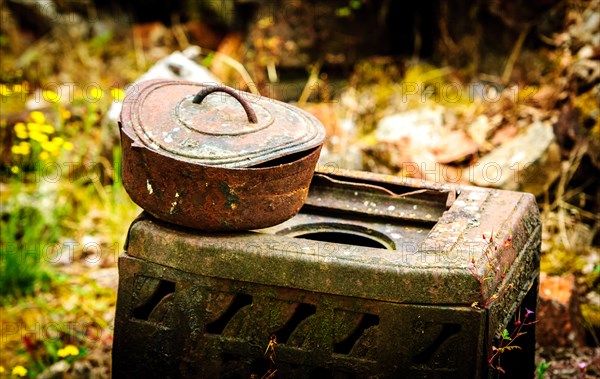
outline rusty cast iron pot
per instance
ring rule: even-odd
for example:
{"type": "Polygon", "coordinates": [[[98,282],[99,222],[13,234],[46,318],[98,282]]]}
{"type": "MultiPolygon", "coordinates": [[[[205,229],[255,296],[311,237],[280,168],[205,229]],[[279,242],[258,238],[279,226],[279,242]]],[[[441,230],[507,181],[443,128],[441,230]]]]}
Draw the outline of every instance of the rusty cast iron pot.
{"type": "Polygon", "coordinates": [[[124,186],[133,201],[155,217],[179,225],[210,231],[232,231],[264,228],[278,224],[294,216],[304,203],[325,136],[325,130],[316,118],[303,111],[285,103],[252,95],[223,86],[209,86],[198,83],[169,80],[150,80],[136,85],[128,90],[119,121],[122,145],[122,178],[124,186]]]}

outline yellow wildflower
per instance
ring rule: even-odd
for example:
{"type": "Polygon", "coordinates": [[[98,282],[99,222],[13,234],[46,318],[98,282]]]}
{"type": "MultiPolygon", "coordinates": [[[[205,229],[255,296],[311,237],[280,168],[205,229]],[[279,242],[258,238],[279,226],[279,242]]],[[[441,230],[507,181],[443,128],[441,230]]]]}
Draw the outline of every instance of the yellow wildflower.
{"type": "Polygon", "coordinates": [[[19,122],[15,124],[14,127],[15,132],[17,132],[17,133],[21,131],[21,132],[25,132],[26,131],[26,127],[24,123],[23,122],[19,122]]]}
{"type": "Polygon", "coordinates": [[[118,102],[122,102],[125,96],[125,94],[123,90],[118,88],[112,88],[110,91],[110,93],[113,99],[118,102]]]}
{"type": "Polygon", "coordinates": [[[27,130],[31,132],[39,132],[41,129],[41,125],[38,124],[33,122],[28,122],[27,125],[27,130]]]}
{"type": "Polygon", "coordinates": [[[24,367],[21,365],[16,365],[12,370],[12,375],[14,376],[23,377],[27,375],[28,370],[24,367]]]}
{"type": "Polygon", "coordinates": [[[61,112],[61,117],[66,120],[71,118],[71,112],[69,110],[65,109],[61,109],[60,114],[61,112]]]}
{"type": "Polygon", "coordinates": [[[46,121],[45,115],[42,112],[38,111],[34,111],[30,113],[30,119],[35,123],[40,125],[45,123],[46,121]]]}
{"type": "Polygon", "coordinates": [[[48,136],[45,134],[38,131],[32,131],[30,135],[30,138],[33,140],[40,142],[44,142],[48,140],[48,136]]]}
{"type": "Polygon", "coordinates": [[[43,98],[47,101],[52,103],[56,103],[60,101],[60,95],[53,91],[49,90],[44,90],[43,93],[43,98]]]}
{"type": "Polygon", "coordinates": [[[91,96],[93,100],[98,100],[102,98],[104,94],[102,89],[95,87],[93,87],[90,91],[90,96],[91,96]]]}
{"type": "Polygon", "coordinates": [[[53,143],[50,141],[45,141],[40,143],[43,150],[48,152],[50,153],[54,153],[58,151],[59,145],[57,145],[53,143]]]}
{"type": "MultiPolygon", "coordinates": [[[[15,174],[19,173],[20,170],[18,166],[13,166],[11,167],[11,171],[14,175],[15,174]]],[[[0,370],[0,374],[2,371],[3,370],[0,370]]]]}
{"type": "Polygon", "coordinates": [[[41,151],[38,156],[39,160],[44,161],[48,159],[49,157],[49,153],[46,151],[41,151]]]}
{"type": "Polygon", "coordinates": [[[71,142],[67,141],[65,142],[64,142],[63,146],[62,146],[64,150],[70,151],[73,150],[74,146],[71,142]]]}
{"type": "Polygon", "coordinates": [[[14,125],[14,129],[16,133],[16,136],[20,139],[27,139],[28,137],[28,135],[26,127],[24,123],[20,122],[14,125]]]}
{"type": "Polygon", "coordinates": [[[12,95],[12,93],[11,89],[7,86],[3,84],[0,84],[0,95],[7,97],[8,96],[12,95]]]}
{"type": "Polygon", "coordinates": [[[14,145],[11,147],[11,151],[13,154],[20,155],[28,155],[30,152],[30,146],[28,142],[24,141],[23,141],[18,145],[14,145]]]}
{"type": "Polygon", "coordinates": [[[3,374],[5,372],[5,368],[4,367],[0,365],[0,374],[3,374]]]}
{"type": "Polygon", "coordinates": [[[57,146],[61,146],[64,142],[64,139],[61,137],[53,137],[51,142],[55,145],[57,146]]]}
{"type": "Polygon", "coordinates": [[[42,125],[40,126],[41,131],[47,134],[51,134],[55,132],[55,128],[52,125],[46,124],[42,125]]]}
{"type": "Polygon", "coordinates": [[[59,349],[57,353],[60,357],[65,358],[69,356],[75,356],[79,355],[80,351],[79,350],[76,346],[72,345],[68,345],[63,348],[59,349]]]}

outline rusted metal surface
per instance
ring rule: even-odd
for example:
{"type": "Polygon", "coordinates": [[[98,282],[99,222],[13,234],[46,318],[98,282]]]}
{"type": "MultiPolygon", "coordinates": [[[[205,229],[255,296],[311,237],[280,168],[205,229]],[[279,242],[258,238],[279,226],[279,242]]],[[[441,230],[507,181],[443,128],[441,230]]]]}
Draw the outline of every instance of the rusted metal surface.
{"type": "MultiPolygon", "coordinates": [[[[143,214],[131,227],[126,252],[120,260],[120,279],[113,354],[114,372],[124,378],[141,376],[246,378],[253,374],[261,378],[270,364],[264,354],[271,335],[277,335],[276,360],[279,377],[292,378],[332,377],[427,378],[483,378],[487,371],[487,352],[519,306],[535,310],[539,267],[540,221],[534,199],[527,194],[470,187],[441,186],[419,181],[355,172],[317,172],[305,206],[295,217],[279,225],[259,231],[218,235],[177,228],[143,214]],[[502,297],[486,309],[470,306],[481,299],[481,285],[468,269],[472,260],[484,264],[482,235],[493,230],[498,239],[512,233],[512,245],[492,253],[508,264],[504,281],[485,287],[484,297],[502,291],[502,297]]],[[[524,377],[532,377],[535,333],[531,328],[520,343],[528,348],[503,360],[503,368],[521,364],[524,377]]]]}
{"type": "MultiPolygon", "coordinates": [[[[238,92],[231,88],[227,87],[222,87],[214,86],[212,87],[207,87],[203,89],[197,94],[192,98],[192,103],[197,104],[201,104],[204,99],[210,94],[216,92],[223,92],[228,94],[237,100],[243,108],[248,118],[248,122],[254,124],[258,124],[258,119],[256,113],[252,107],[240,96],[238,92]]],[[[221,121],[220,125],[215,125],[220,129],[230,125],[228,122],[225,126],[221,121]]],[[[214,124],[214,119],[210,121],[214,124]]],[[[237,133],[241,132],[238,129],[237,133]]],[[[218,112],[221,113],[226,113],[224,112],[218,112]]]]}
{"type": "Polygon", "coordinates": [[[236,90],[223,86],[208,86],[198,83],[169,80],[151,80],[140,84],[128,91],[120,118],[122,131],[136,142],[135,146],[141,145],[175,159],[191,163],[230,168],[251,167],[276,159],[312,149],[322,144],[325,136],[324,128],[313,116],[288,104],[236,90]]]}
{"type": "Polygon", "coordinates": [[[320,208],[332,210],[341,210],[345,213],[355,213],[364,217],[384,217],[431,223],[435,223],[445,210],[449,208],[455,199],[455,190],[450,188],[439,189],[425,188],[418,188],[390,183],[382,183],[366,179],[356,180],[339,175],[317,172],[314,177],[315,184],[311,188],[311,195],[306,202],[306,206],[312,208],[320,208]]]}
{"type": "Polygon", "coordinates": [[[282,222],[296,214],[304,202],[325,135],[324,128],[314,117],[287,104],[264,98],[260,98],[225,87],[209,87],[196,83],[167,80],[151,80],[140,84],[128,92],[119,121],[123,151],[122,177],[124,185],[132,200],[156,217],[176,224],[211,231],[230,231],[263,228],[282,222]]]}

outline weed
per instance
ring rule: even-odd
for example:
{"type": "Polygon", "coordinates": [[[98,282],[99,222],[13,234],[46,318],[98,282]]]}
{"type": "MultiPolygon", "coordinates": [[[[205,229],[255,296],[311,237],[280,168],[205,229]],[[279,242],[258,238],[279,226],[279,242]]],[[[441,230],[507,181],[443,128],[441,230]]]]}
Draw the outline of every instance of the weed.
{"type": "Polygon", "coordinates": [[[551,363],[545,362],[547,361],[541,361],[536,370],[536,378],[539,379],[543,379],[544,377],[545,372],[551,367],[551,363]]]}
{"type": "MultiPolygon", "coordinates": [[[[40,198],[35,196],[11,196],[8,202],[3,204],[0,225],[0,297],[10,295],[15,296],[24,295],[34,292],[37,286],[45,287],[50,282],[51,274],[43,265],[41,254],[43,246],[42,241],[49,244],[56,241],[58,234],[56,226],[56,212],[45,212],[40,207],[40,198]]],[[[23,185],[18,182],[13,182],[11,192],[17,192],[23,185]]]]}
{"type": "MultiPolygon", "coordinates": [[[[69,211],[68,207],[61,206],[56,197],[57,193],[55,183],[51,180],[39,180],[44,174],[46,166],[40,164],[74,149],[73,143],[57,133],[56,127],[47,120],[45,114],[39,111],[31,111],[26,122],[19,122],[14,125],[14,133],[17,139],[11,147],[11,157],[13,164],[7,182],[7,190],[3,195],[8,195],[7,200],[2,202],[0,226],[0,296],[17,296],[31,293],[39,288],[46,287],[50,283],[51,273],[43,264],[42,255],[45,247],[58,241],[60,234],[60,221],[69,211]]],[[[71,116],[62,108],[55,108],[63,118],[71,116]]]]}
{"type": "Polygon", "coordinates": [[[495,242],[493,232],[488,239],[484,234],[482,237],[486,243],[483,249],[484,266],[482,270],[477,264],[474,257],[471,257],[471,266],[469,266],[470,273],[476,278],[480,285],[480,293],[481,297],[480,302],[472,304],[474,307],[479,306],[487,309],[493,303],[501,297],[506,290],[506,286],[501,292],[488,296],[496,288],[498,288],[508,272],[510,263],[514,257],[514,251],[510,251],[512,244],[512,237],[509,235],[502,245],[503,249],[499,252],[498,246],[495,242]]]}
{"type": "Polygon", "coordinates": [[[503,373],[505,373],[504,369],[500,366],[500,355],[508,351],[517,350],[521,350],[521,347],[515,344],[515,341],[520,337],[528,333],[523,331],[522,332],[523,327],[531,325],[537,322],[537,320],[532,320],[531,316],[535,313],[525,307],[525,314],[521,317],[521,310],[517,311],[517,320],[514,321],[514,328],[512,332],[510,332],[506,329],[502,330],[502,334],[497,346],[492,346],[492,354],[488,359],[488,364],[493,368],[503,373]]]}
{"type": "MultiPolygon", "coordinates": [[[[32,293],[39,289],[47,289],[53,273],[44,265],[45,248],[58,242],[68,234],[73,241],[88,235],[109,236],[102,243],[113,246],[122,242],[126,228],[122,220],[133,219],[139,210],[126,195],[119,176],[121,156],[120,146],[112,147],[112,155],[107,158],[101,154],[107,152],[98,141],[104,138],[97,128],[103,106],[108,106],[109,96],[98,88],[92,88],[88,97],[99,100],[103,98],[105,102],[87,101],[82,97],[74,97],[68,107],[58,102],[59,95],[51,91],[45,90],[43,96],[51,105],[46,111],[31,111],[24,122],[18,122],[9,128],[3,123],[2,132],[10,134],[12,143],[8,159],[3,162],[2,187],[0,250],[0,296],[18,296],[32,293]],[[104,218],[106,222],[98,222],[97,217],[104,218]],[[85,132],[82,139],[81,131],[85,132]]],[[[24,96],[29,93],[29,83],[15,85],[0,85],[3,99],[8,95],[24,96]]],[[[123,99],[122,89],[112,88],[109,95],[115,102],[123,99]]]]}
{"type": "MultiPolygon", "coordinates": [[[[484,263],[483,267],[479,267],[474,257],[471,257],[471,263],[469,270],[472,276],[476,278],[479,283],[481,297],[479,302],[474,302],[471,306],[477,309],[488,308],[495,302],[500,299],[510,286],[501,286],[508,272],[510,264],[514,259],[516,253],[512,247],[512,237],[510,234],[500,245],[500,249],[493,232],[488,238],[485,234],[481,237],[486,242],[482,252],[484,263]]],[[[532,318],[534,311],[525,308],[525,313],[521,316],[521,310],[517,310],[515,317],[514,326],[511,332],[507,329],[503,329],[502,333],[496,345],[491,346],[491,352],[488,352],[488,366],[505,374],[505,370],[500,366],[500,358],[502,354],[509,351],[523,349],[515,343],[519,338],[527,333],[523,328],[532,325],[538,321],[532,318]]]]}
{"type": "Polygon", "coordinates": [[[21,367],[20,372],[30,377],[36,377],[41,374],[56,376],[61,373],[68,370],[71,364],[76,360],[87,356],[87,349],[83,347],[79,348],[72,344],[68,344],[64,345],[59,339],[46,339],[42,341],[35,341],[24,335],[23,342],[26,348],[19,352],[26,357],[27,362],[26,367],[20,365],[15,367],[21,367]]]}

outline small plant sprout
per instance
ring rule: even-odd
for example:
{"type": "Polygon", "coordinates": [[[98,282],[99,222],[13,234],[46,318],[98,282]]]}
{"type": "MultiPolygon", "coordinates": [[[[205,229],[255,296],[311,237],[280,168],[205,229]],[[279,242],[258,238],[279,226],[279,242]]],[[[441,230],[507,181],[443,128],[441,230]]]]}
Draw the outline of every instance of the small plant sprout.
{"type": "MultiPolygon", "coordinates": [[[[489,308],[493,303],[502,297],[507,290],[514,288],[513,284],[502,285],[509,270],[510,262],[512,262],[516,253],[512,248],[512,233],[499,243],[493,231],[489,235],[483,234],[482,237],[485,242],[479,262],[472,254],[470,264],[468,268],[472,276],[478,281],[480,289],[480,300],[472,303],[471,307],[475,309],[489,308]]],[[[488,354],[488,365],[499,372],[506,373],[500,364],[500,356],[507,351],[516,350],[521,350],[521,347],[515,344],[519,337],[526,334],[523,328],[537,322],[534,318],[534,311],[524,308],[524,313],[519,309],[516,314],[512,332],[507,329],[502,330],[499,341],[488,354]]]]}
{"type": "Polygon", "coordinates": [[[523,327],[532,325],[537,322],[533,317],[534,312],[524,307],[525,311],[521,320],[521,313],[520,309],[517,313],[517,318],[514,322],[514,328],[512,332],[510,332],[506,329],[503,330],[501,336],[498,346],[492,346],[492,354],[488,360],[488,364],[493,368],[503,373],[505,373],[504,369],[500,366],[500,357],[504,352],[514,350],[521,350],[521,347],[515,344],[515,341],[520,337],[528,333],[522,330],[523,327]]]}
{"type": "Polygon", "coordinates": [[[549,362],[542,361],[538,366],[536,371],[536,375],[537,379],[543,379],[544,377],[545,372],[551,367],[551,363],[547,363],[549,362]]]}
{"type": "Polygon", "coordinates": [[[499,246],[495,241],[493,230],[490,235],[483,234],[482,237],[485,242],[482,252],[482,256],[483,262],[476,261],[475,256],[471,254],[471,261],[468,268],[473,277],[479,282],[481,298],[477,305],[486,309],[504,293],[509,288],[500,286],[506,277],[510,263],[513,260],[515,252],[510,249],[512,246],[512,238],[511,234],[499,245],[504,248],[499,250],[499,246]],[[499,292],[487,295],[497,288],[501,288],[499,292]]]}

